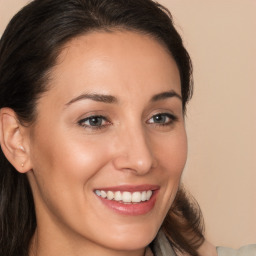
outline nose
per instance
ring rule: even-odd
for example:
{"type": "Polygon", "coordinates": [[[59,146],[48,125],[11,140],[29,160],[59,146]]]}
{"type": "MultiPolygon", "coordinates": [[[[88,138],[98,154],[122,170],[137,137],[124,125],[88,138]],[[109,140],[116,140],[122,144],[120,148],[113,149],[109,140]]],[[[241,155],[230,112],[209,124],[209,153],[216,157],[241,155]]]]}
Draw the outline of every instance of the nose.
{"type": "Polygon", "coordinates": [[[130,129],[126,129],[118,135],[118,138],[115,145],[116,155],[113,160],[114,167],[118,170],[129,170],[133,172],[137,175],[144,175],[152,170],[152,168],[155,168],[157,164],[156,160],[154,157],[152,145],[150,145],[150,141],[146,133],[141,129],[136,129],[134,126],[130,129]]]}

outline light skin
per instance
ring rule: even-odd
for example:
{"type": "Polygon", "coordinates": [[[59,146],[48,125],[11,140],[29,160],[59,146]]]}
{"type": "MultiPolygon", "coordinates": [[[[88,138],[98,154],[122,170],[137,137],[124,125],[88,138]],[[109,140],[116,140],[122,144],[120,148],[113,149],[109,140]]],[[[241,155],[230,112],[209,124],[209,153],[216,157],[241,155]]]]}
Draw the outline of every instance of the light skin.
{"type": "Polygon", "coordinates": [[[165,216],[173,201],[179,186],[181,175],[187,158],[187,143],[181,97],[181,89],[179,73],[176,63],[163,45],[151,37],[133,32],[118,31],[110,33],[102,32],[94,32],[74,39],[65,46],[58,59],[58,63],[51,71],[49,89],[40,99],[37,106],[37,118],[34,124],[27,127],[21,125],[11,109],[1,109],[1,143],[6,156],[19,172],[27,173],[35,201],[38,226],[31,248],[31,256],[35,251],[38,256],[72,255],[81,256],[87,255],[98,256],[117,256],[127,255],[140,256],[144,255],[145,248],[154,238],[165,216]],[[127,185],[141,185],[148,184],[159,187],[154,207],[145,214],[132,216],[118,213],[103,204],[94,192],[97,188],[127,185]]]}

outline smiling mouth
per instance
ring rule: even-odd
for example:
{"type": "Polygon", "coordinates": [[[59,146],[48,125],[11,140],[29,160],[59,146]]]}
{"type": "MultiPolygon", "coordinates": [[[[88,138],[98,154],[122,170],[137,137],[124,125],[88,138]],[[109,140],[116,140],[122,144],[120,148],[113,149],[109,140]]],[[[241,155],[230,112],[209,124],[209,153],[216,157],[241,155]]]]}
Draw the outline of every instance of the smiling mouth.
{"type": "Polygon", "coordinates": [[[138,191],[131,192],[125,191],[124,192],[118,191],[95,190],[95,194],[100,197],[106,199],[110,201],[115,201],[121,203],[129,204],[134,203],[139,203],[144,202],[150,200],[151,196],[152,196],[153,192],[152,190],[138,191]]]}

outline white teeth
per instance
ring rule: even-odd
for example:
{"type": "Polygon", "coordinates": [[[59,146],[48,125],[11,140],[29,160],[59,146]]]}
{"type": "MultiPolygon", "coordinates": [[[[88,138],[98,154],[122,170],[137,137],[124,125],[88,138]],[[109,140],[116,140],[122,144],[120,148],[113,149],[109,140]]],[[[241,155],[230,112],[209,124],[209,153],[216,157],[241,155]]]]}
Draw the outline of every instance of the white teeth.
{"type": "Polygon", "coordinates": [[[108,200],[112,200],[114,197],[114,193],[112,191],[108,191],[107,194],[107,198],[108,200]]]}
{"type": "Polygon", "coordinates": [[[148,200],[147,199],[147,192],[145,191],[143,191],[141,196],[141,200],[144,201],[148,200]]]}
{"type": "Polygon", "coordinates": [[[115,196],[114,200],[117,201],[121,201],[122,199],[122,195],[120,191],[116,191],[118,192],[115,192],[115,196]]]}
{"type": "Polygon", "coordinates": [[[153,193],[152,190],[145,191],[127,192],[129,191],[122,192],[118,191],[114,192],[112,191],[96,190],[95,193],[96,195],[109,200],[120,201],[124,203],[138,203],[146,201],[150,199],[153,193]]]}
{"type": "Polygon", "coordinates": [[[132,202],[141,202],[141,193],[139,192],[134,192],[132,195],[132,202]]]}
{"type": "Polygon", "coordinates": [[[101,192],[98,190],[96,190],[95,193],[99,196],[101,196],[101,192]]]}
{"type": "Polygon", "coordinates": [[[107,193],[105,191],[101,190],[100,193],[101,193],[101,197],[106,198],[107,197],[107,193]]]}
{"type": "Polygon", "coordinates": [[[150,199],[152,195],[152,191],[150,190],[148,190],[146,196],[147,200],[149,200],[150,199]]]}
{"type": "Polygon", "coordinates": [[[122,200],[123,202],[128,203],[132,201],[132,194],[129,192],[123,192],[122,197],[123,197],[122,200]]]}

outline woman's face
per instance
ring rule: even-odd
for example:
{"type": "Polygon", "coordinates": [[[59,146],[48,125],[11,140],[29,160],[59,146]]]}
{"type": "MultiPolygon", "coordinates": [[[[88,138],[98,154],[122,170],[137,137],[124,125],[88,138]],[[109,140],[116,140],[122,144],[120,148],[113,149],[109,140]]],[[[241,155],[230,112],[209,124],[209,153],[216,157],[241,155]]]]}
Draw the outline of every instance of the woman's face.
{"type": "Polygon", "coordinates": [[[173,59],[161,44],[148,36],[133,32],[96,32],[76,38],[67,44],[58,58],[58,63],[51,72],[50,89],[39,99],[37,107],[38,116],[34,125],[29,128],[29,153],[33,170],[29,171],[28,175],[35,200],[38,223],[38,247],[50,248],[50,244],[55,243],[54,248],[77,253],[84,246],[88,255],[114,255],[115,251],[141,252],[152,241],[161,225],[175,197],[186,160],[187,146],[182,107],[179,72],[173,59]]]}

